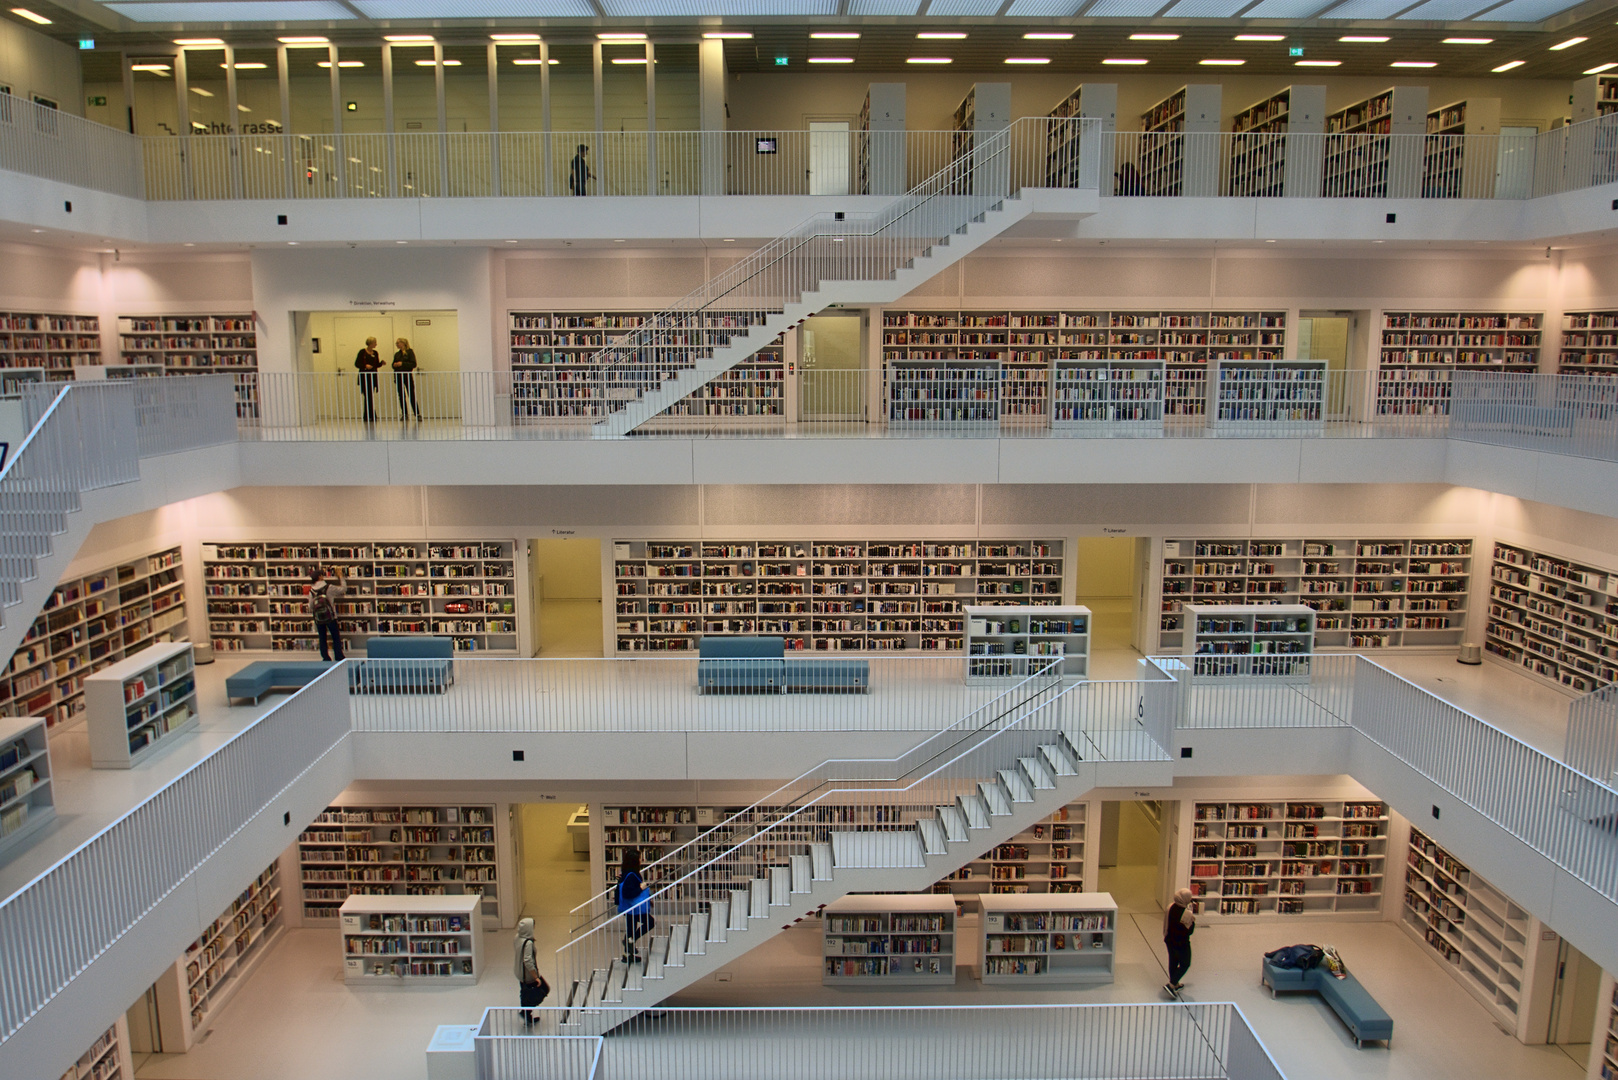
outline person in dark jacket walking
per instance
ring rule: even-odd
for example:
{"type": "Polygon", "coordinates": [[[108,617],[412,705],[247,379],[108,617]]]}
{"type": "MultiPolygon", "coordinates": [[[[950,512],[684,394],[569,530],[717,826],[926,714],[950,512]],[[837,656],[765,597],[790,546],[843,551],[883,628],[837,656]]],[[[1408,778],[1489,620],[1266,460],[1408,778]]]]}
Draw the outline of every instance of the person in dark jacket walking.
{"type": "Polygon", "coordinates": [[[412,411],[418,423],[422,418],[416,397],[414,376],[418,367],[415,354],[407,338],[401,337],[396,340],[397,350],[392,359],[391,366],[394,373],[394,384],[399,403],[401,420],[408,419],[412,411]]]}
{"type": "Polygon", "coordinates": [[[358,381],[363,398],[363,422],[374,423],[376,419],[375,395],[378,385],[378,371],[382,364],[375,337],[368,337],[362,349],[357,353],[354,365],[359,372],[358,381]]]}
{"type": "Polygon", "coordinates": [[[578,144],[576,154],[570,165],[569,188],[572,195],[577,196],[584,196],[588,194],[588,181],[594,178],[594,174],[590,171],[587,160],[588,146],[584,144],[578,144]]]}
{"type": "Polygon", "coordinates": [[[635,848],[626,848],[621,855],[621,872],[615,890],[616,909],[624,916],[624,962],[629,965],[639,962],[641,958],[636,948],[636,942],[653,928],[654,921],[650,911],[651,891],[645,886],[639,850],[635,848]]]}
{"type": "Polygon", "coordinates": [[[1173,997],[1177,997],[1183,988],[1182,981],[1189,969],[1192,959],[1190,939],[1195,927],[1195,917],[1193,911],[1193,896],[1189,888],[1181,888],[1176,892],[1164,918],[1164,937],[1169,963],[1169,980],[1164,989],[1173,997]]]}

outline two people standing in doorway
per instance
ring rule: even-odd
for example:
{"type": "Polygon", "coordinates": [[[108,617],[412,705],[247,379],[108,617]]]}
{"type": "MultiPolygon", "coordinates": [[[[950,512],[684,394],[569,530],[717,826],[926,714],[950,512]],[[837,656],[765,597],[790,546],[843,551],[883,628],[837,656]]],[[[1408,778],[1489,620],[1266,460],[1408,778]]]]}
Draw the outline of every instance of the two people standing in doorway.
{"type": "MultiPolygon", "coordinates": [[[[417,358],[407,338],[400,337],[396,341],[397,350],[392,358],[391,367],[394,373],[394,386],[399,403],[400,419],[409,419],[411,415],[419,422],[423,417],[416,397],[415,374],[418,368],[417,358]]],[[[363,423],[374,423],[377,419],[376,396],[382,359],[378,350],[376,337],[368,337],[362,349],[357,353],[354,365],[359,372],[358,381],[363,401],[363,423]]]]}

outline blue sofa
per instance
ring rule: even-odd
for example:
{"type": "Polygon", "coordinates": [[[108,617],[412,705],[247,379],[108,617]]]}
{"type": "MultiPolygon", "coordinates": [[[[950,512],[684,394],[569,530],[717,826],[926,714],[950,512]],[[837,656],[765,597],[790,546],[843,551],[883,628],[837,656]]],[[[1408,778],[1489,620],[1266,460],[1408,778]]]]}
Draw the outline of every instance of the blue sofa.
{"type": "Polygon", "coordinates": [[[250,699],[256,704],[263,695],[274,689],[296,689],[307,685],[331,667],[331,661],[315,661],[272,660],[253,662],[225,679],[227,700],[250,699]]]}
{"type": "Polygon", "coordinates": [[[453,640],[447,637],[419,636],[379,636],[366,639],[366,659],[351,662],[349,691],[359,693],[444,693],[455,681],[453,661],[453,640]]]}
{"type": "Polygon", "coordinates": [[[1276,967],[1266,960],[1262,963],[1261,984],[1269,987],[1273,997],[1278,992],[1317,992],[1343,1021],[1354,1037],[1357,1047],[1368,1041],[1382,1041],[1391,1047],[1393,1020],[1351,973],[1344,979],[1335,978],[1325,967],[1306,969],[1276,967]]]}
{"type": "Polygon", "coordinates": [[[784,639],[780,637],[727,637],[705,636],[699,642],[698,687],[702,693],[740,692],[786,693],[792,691],[822,693],[863,693],[869,690],[869,666],[866,660],[836,658],[786,657],[784,639]]]}

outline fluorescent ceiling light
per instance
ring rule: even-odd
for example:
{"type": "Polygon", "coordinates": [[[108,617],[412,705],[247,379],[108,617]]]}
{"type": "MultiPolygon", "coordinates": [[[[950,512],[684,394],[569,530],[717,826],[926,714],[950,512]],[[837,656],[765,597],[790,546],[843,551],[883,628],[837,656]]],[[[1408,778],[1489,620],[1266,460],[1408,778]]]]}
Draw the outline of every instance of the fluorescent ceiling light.
{"type": "Polygon", "coordinates": [[[191,92],[195,93],[204,98],[210,98],[214,97],[213,92],[203,88],[194,86],[190,88],[191,92]]]}
{"type": "Polygon", "coordinates": [[[647,36],[644,32],[603,32],[596,35],[597,39],[602,41],[617,40],[645,40],[647,36]]]}
{"type": "MultiPolygon", "coordinates": [[[[539,66],[546,62],[538,58],[517,58],[512,61],[514,66],[539,66]]],[[[547,62],[552,65],[559,64],[560,61],[556,59],[551,59],[547,62]]]]}
{"type": "Polygon", "coordinates": [[[252,111],[250,107],[240,103],[236,106],[239,112],[249,113],[252,111]]]}
{"type": "Polygon", "coordinates": [[[394,44],[428,44],[433,43],[434,39],[431,35],[384,35],[384,41],[394,44]]]}
{"type": "Polygon", "coordinates": [[[1495,73],[1500,73],[1509,71],[1524,65],[1525,61],[1520,59],[1507,62],[1491,69],[1495,73]]]}
{"type": "Polygon", "coordinates": [[[1023,35],[1024,40],[1070,40],[1074,38],[1074,33],[1062,32],[1030,32],[1023,35]]]}
{"type": "Polygon", "coordinates": [[[1493,43],[1494,38],[1470,37],[1451,37],[1443,39],[1443,43],[1448,44],[1471,45],[1485,45],[1493,43]]]}
{"type": "Polygon", "coordinates": [[[1121,66],[1138,66],[1147,64],[1149,60],[1138,58],[1108,58],[1102,60],[1102,65],[1121,66]]]}
{"type": "Polygon", "coordinates": [[[720,31],[718,32],[706,32],[702,35],[705,39],[714,40],[747,39],[753,39],[753,32],[737,31],[720,31]]]}
{"type": "Polygon", "coordinates": [[[1601,73],[1612,69],[1618,67],[1618,63],[1610,63],[1605,63],[1584,71],[1583,75],[1592,75],[1601,73]]]}
{"type": "Polygon", "coordinates": [[[500,33],[490,35],[490,39],[497,42],[536,42],[542,39],[538,33],[500,33]]]}
{"type": "Polygon", "coordinates": [[[1398,68],[1433,68],[1437,66],[1437,62],[1419,61],[1398,61],[1392,63],[1389,67],[1398,68]]]}
{"type": "Polygon", "coordinates": [[[1238,34],[1233,39],[1239,41],[1258,42],[1275,42],[1285,40],[1285,36],[1276,34],[1238,34]]]}
{"type": "MultiPolygon", "coordinates": [[[[263,70],[267,68],[267,64],[262,62],[252,62],[238,62],[229,66],[233,67],[237,70],[263,70]]],[[[228,66],[221,62],[220,68],[224,69],[228,66]]]]}
{"type": "Polygon", "coordinates": [[[301,45],[324,44],[328,43],[329,39],[323,36],[285,36],[277,39],[280,43],[290,45],[301,45]]]}
{"type": "MultiPolygon", "coordinates": [[[[340,60],[337,66],[340,68],[363,68],[365,65],[363,61],[353,60],[340,60]]],[[[332,66],[329,60],[317,61],[317,67],[328,69],[332,66]]],[[[424,63],[431,63],[431,60],[424,63]]],[[[418,64],[423,62],[418,61],[418,64]]]]}
{"type": "Polygon", "coordinates": [[[1589,40],[1584,36],[1576,36],[1549,47],[1549,51],[1561,51],[1589,40]]]}
{"type": "Polygon", "coordinates": [[[1243,59],[1204,59],[1199,61],[1199,64],[1203,66],[1239,66],[1244,65],[1246,61],[1243,59]]]}
{"type": "Polygon", "coordinates": [[[847,40],[860,38],[860,32],[850,32],[838,31],[836,32],[813,32],[808,36],[812,39],[821,40],[847,40]]]}
{"type": "Polygon", "coordinates": [[[51,25],[54,21],[31,10],[24,8],[19,7],[10,9],[12,13],[22,18],[39,25],[51,25]]]}
{"type": "Polygon", "coordinates": [[[940,65],[952,63],[952,58],[940,57],[910,57],[905,61],[909,64],[932,65],[940,65]]]}
{"type": "Polygon", "coordinates": [[[644,57],[619,57],[611,59],[611,63],[615,65],[645,65],[647,62],[644,57]]]}
{"type": "Polygon", "coordinates": [[[1341,36],[1338,40],[1344,43],[1385,43],[1391,40],[1389,36],[1367,35],[1351,35],[1347,36],[1341,36]]]}
{"type": "Polygon", "coordinates": [[[1005,59],[1004,63],[1010,65],[1042,65],[1051,63],[1050,58],[1030,57],[1009,57],[1005,59]]]}
{"type": "MultiPolygon", "coordinates": [[[[436,66],[438,62],[431,60],[418,60],[414,62],[416,66],[431,67],[436,66]]],[[[446,59],[441,62],[443,66],[447,67],[452,66],[461,66],[461,61],[454,59],[446,59]]],[[[341,66],[347,66],[345,61],[341,66]]]]}
{"type": "Polygon", "coordinates": [[[852,63],[855,61],[850,57],[810,57],[807,62],[811,64],[839,64],[852,63]]]}
{"type": "Polygon", "coordinates": [[[362,159],[357,157],[350,156],[347,160],[351,163],[358,164],[362,164],[364,163],[362,159]]]}
{"type": "Polygon", "coordinates": [[[157,73],[166,75],[171,71],[171,65],[164,63],[139,63],[131,65],[131,70],[134,71],[157,73]]]}
{"type": "Polygon", "coordinates": [[[1168,41],[1179,40],[1181,35],[1174,33],[1136,33],[1130,35],[1130,40],[1143,41],[1168,41]]]}
{"type": "Polygon", "coordinates": [[[1295,63],[1295,66],[1306,67],[1334,67],[1341,66],[1342,61],[1330,60],[1300,60],[1295,63]]]}
{"type": "Polygon", "coordinates": [[[961,32],[920,32],[916,34],[916,39],[927,40],[959,40],[967,38],[967,33],[961,32]]]}
{"type": "Polygon", "coordinates": [[[216,38],[188,38],[186,39],[174,39],[174,44],[181,46],[224,46],[224,39],[216,38]]]}

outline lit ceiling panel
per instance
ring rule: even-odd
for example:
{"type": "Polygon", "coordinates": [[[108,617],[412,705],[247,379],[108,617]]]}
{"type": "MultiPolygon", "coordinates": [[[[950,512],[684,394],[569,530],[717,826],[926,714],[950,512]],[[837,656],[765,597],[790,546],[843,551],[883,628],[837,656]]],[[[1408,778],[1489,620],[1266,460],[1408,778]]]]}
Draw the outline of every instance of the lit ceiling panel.
{"type": "Polygon", "coordinates": [[[1082,4],[1082,0],[1014,0],[1007,13],[1011,17],[1064,17],[1073,15],[1082,4]]]}
{"type": "Polygon", "coordinates": [[[1242,9],[1252,0],[1180,0],[1164,12],[1164,17],[1195,18],[1232,18],[1242,9]]]}
{"type": "Polygon", "coordinates": [[[351,0],[352,4],[369,18],[376,19],[521,18],[564,17],[593,17],[596,13],[587,0],[472,0],[468,2],[453,0],[351,0]]]}
{"type": "Polygon", "coordinates": [[[1261,0],[1258,4],[1244,13],[1244,18],[1266,18],[1283,19],[1306,18],[1329,4],[1332,0],[1261,0]]]}
{"type": "Polygon", "coordinates": [[[834,15],[838,13],[838,0],[601,0],[602,11],[610,17],[785,16],[834,15]]]}
{"type": "Polygon", "coordinates": [[[1003,0],[933,0],[927,12],[928,16],[977,16],[984,17],[997,15],[1003,0]]]}
{"type": "Polygon", "coordinates": [[[229,0],[225,2],[197,2],[158,0],[154,2],[127,3],[123,2],[106,3],[107,8],[133,21],[174,23],[295,22],[357,19],[354,12],[342,4],[328,0],[229,0]]]}
{"type": "Polygon", "coordinates": [[[1433,21],[1454,21],[1468,18],[1493,5],[1498,0],[1428,0],[1398,17],[1402,19],[1413,19],[1433,21]]]}
{"type": "Polygon", "coordinates": [[[1479,21],[1507,21],[1538,22],[1564,10],[1577,6],[1577,0],[1507,0],[1509,1],[1479,16],[1479,21]]]}
{"type": "Polygon", "coordinates": [[[1099,0],[1083,12],[1086,17],[1146,17],[1153,16],[1166,5],[1167,0],[1099,0]]]}
{"type": "Polygon", "coordinates": [[[1404,9],[1413,5],[1413,0],[1345,0],[1347,1],[1319,14],[1319,18],[1329,20],[1390,19],[1404,9]]]}
{"type": "Polygon", "coordinates": [[[852,0],[847,11],[852,15],[897,16],[914,15],[922,0],[852,0]]]}

